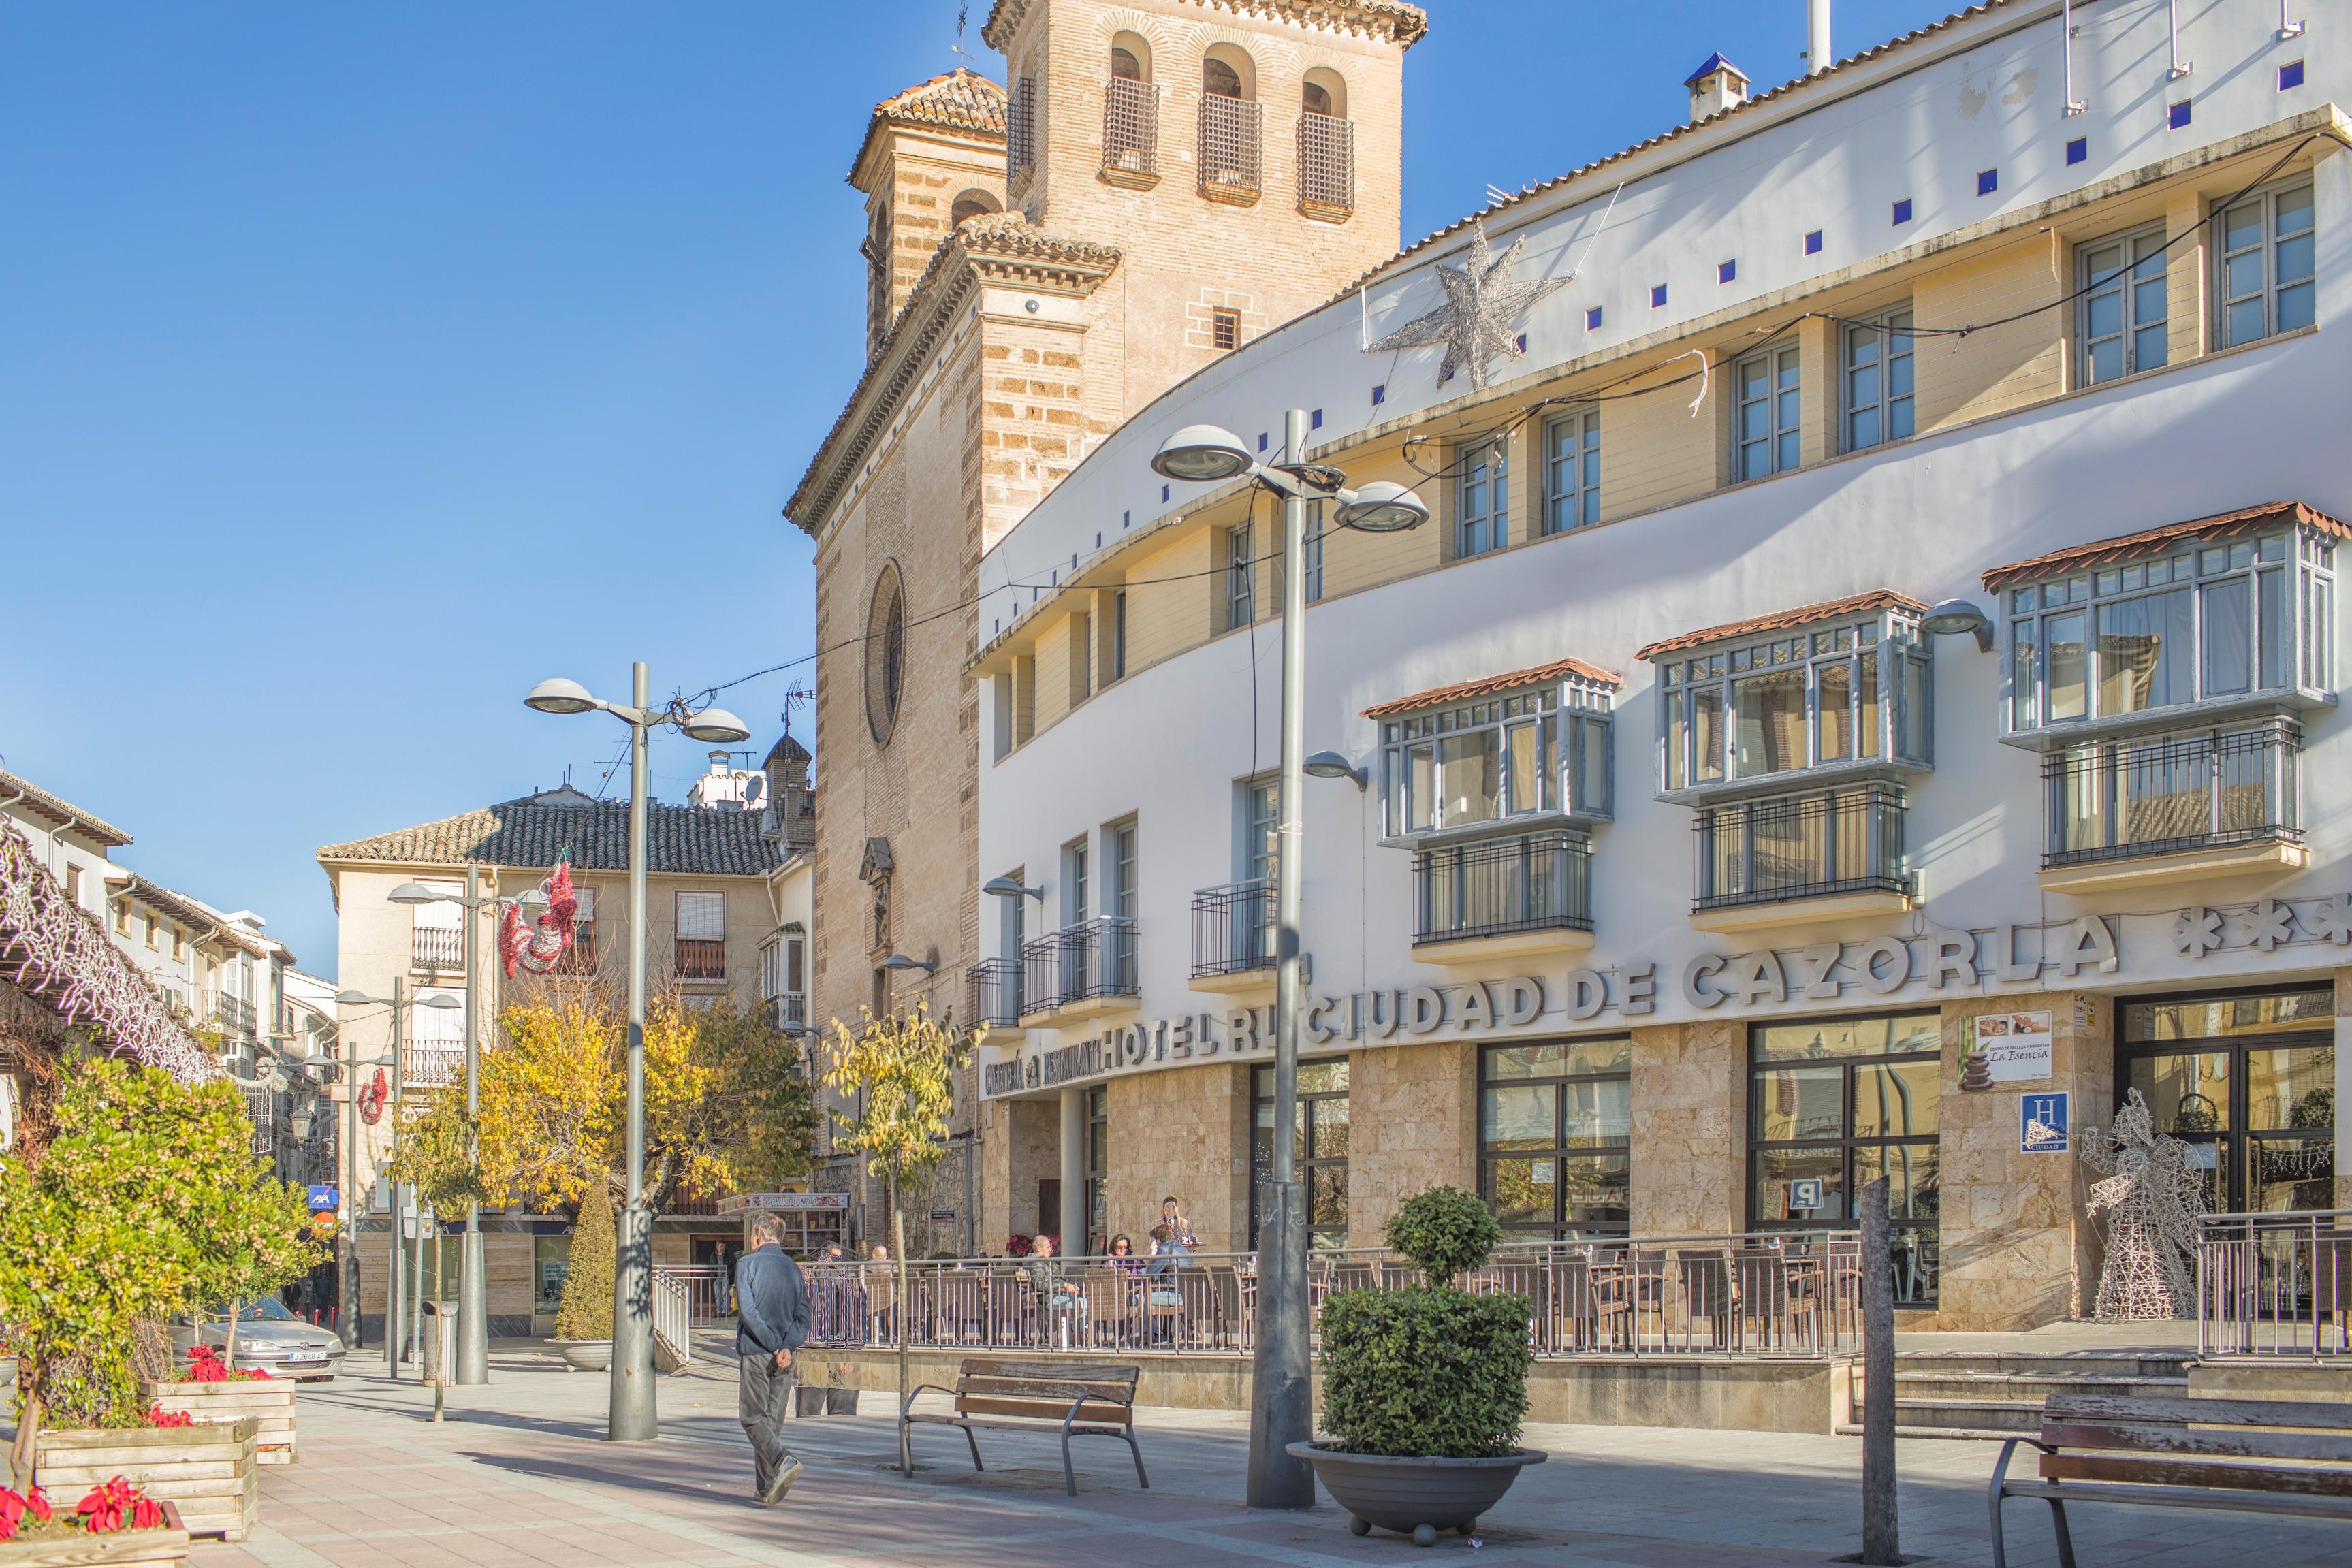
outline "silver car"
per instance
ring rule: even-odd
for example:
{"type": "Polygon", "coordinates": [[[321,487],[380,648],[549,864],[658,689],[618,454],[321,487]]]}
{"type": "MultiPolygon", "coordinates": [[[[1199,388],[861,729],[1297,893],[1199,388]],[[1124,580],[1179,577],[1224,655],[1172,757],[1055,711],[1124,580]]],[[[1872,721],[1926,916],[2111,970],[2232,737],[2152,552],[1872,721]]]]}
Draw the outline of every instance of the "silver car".
{"type": "MultiPolygon", "coordinates": [[[[244,1302],[236,1324],[235,1370],[264,1370],[272,1376],[306,1380],[331,1379],[337,1374],[346,1352],[335,1332],[296,1317],[273,1297],[244,1302]]],[[[170,1333],[175,1351],[183,1355],[199,1343],[225,1351],[230,1339],[226,1308],[215,1308],[198,1318],[185,1314],[172,1319],[170,1333]]]]}

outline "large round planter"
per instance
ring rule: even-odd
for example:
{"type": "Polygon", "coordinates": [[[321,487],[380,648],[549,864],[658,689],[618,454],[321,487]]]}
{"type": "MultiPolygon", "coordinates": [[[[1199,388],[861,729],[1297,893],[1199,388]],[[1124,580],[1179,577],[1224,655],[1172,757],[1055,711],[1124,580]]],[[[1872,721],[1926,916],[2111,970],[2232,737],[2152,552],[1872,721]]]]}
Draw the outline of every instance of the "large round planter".
{"type": "Polygon", "coordinates": [[[1438,1531],[1452,1529],[1467,1534],[1481,1515],[1505,1495],[1523,1467],[1545,1461],[1545,1452],[1521,1449],[1505,1457],[1475,1458],[1418,1458],[1354,1454],[1305,1441],[1287,1445],[1287,1453],[1310,1464],[1327,1491],[1364,1527],[1377,1526],[1413,1536],[1417,1544],[1433,1545],[1438,1531]]]}
{"type": "Polygon", "coordinates": [[[590,1341],[559,1341],[553,1342],[562,1354],[569,1370],[597,1371],[610,1370],[614,1344],[608,1340],[590,1341]]]}

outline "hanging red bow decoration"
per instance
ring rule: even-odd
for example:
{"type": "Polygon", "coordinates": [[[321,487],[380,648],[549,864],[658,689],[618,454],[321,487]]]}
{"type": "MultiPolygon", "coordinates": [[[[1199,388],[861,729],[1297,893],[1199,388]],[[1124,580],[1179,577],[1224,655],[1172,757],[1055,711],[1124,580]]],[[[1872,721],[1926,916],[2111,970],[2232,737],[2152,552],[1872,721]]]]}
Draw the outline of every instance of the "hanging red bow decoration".
{"type": "Polygon", "coordinates": [[[385,1071],[380,1066],[374,1072],[372,1080],[362,1089],[359,1107],[362,1117],[366,1124],[373,1126],[380,1119],[389,1095],[389,1085],[385,1071]]]}
{"type": "Polygon", "coordinates": [[[548,900],[546,911],[530,925],[526,925],[516,905],[507,905],[499,937],[505,974],[511,978],[519,964],[534,974],[545,974],[553,969],[572,943],[578,897],[569,876],[568,850],[561,859],[552,875],[541,883],[548,900]]]}

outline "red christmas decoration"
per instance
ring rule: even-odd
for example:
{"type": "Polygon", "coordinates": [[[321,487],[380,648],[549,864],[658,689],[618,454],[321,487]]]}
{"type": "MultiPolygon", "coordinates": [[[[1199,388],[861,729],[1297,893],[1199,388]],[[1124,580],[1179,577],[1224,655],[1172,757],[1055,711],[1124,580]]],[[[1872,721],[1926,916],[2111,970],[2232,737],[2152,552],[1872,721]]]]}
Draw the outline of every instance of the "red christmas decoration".
{"type": "Polygon", "coordinates": [[[560,858],[554,873],[541,884],[548,898],[547,909],[531,925],[526,925],[516,905],[507,905],[499,939],[506,975],[511,978],[519,965],[533,974],[546,974],[554,968],[572,942],[578,899],[569,873],[568,858],[560,858]]]}
{"type": "Polygon", "coordinates": [[[359,1110],[363,1121],[370,1125],[377,1124],[383,1113],[389,1095],[389,1083],[383,1069],[377,1068],[373,1078],[361,1091],[359,1110]]]}

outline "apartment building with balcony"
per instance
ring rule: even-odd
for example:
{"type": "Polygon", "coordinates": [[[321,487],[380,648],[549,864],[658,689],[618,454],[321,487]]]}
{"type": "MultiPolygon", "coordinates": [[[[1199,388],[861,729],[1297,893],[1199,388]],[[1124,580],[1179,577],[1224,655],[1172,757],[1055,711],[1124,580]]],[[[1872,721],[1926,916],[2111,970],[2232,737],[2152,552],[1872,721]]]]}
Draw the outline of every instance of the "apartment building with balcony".
{"type": "MultiPolygon", "coordinates": [[[[2352,78],[2263,0],[2180,7],[1995,0],[1756,96],[1719,57],[1693,77],[1690,121],[1464,218],[1097,430],[1050,489],[985,541],[969,689],[980,746],[975,846],[962,908],[980,1044],[984,1232],[1134,1233],[1175,1192],[1208,1247],[1249,1247],[1269,1140],[1280,539],[1248,486],[1163,479],[1150,460],[1180,426],[1223,425],[1261,453],[1414,486],[1433,517],[1404,534],[1311,524],[1305,558],[1307,751],[1338,754],[1305,783],[1303,1036],[1313,1103],[1294,1130],[1318,1239],[1372,1244],[1402,1197],[1438,1180],[1479,1191],[1521,1238],[1799,1233],[1850,1225],[1860,1184],[1890,1177],[1906,1324],[1958,1330],[2029,1327],[2088,1303],[2100,1246],[2082,1210],[2082,1138],[2134,1090],[2193,1152],[2217,1211],[2345,1206],[2339,990],[2352,933],[2336,565],[2352,495],[2323,422],[2352,360],[2352,78]],[[1306,451],[1280,450],[1291,408],[1309,416],[1306,451]]],[[[1164,37],[1123,80],[1219,83],[1223,37],[1164,37]]],[[[1244,160],[1202,156],[1204,198],[1247,187],[1244,160]]],[[[1091,112],[1130,126],[1134,89],[1114,89],[1091,112]]]]}
{"type": "MultiPolygon", "coordinates": [[[[338,917],[338,988],[385,998],[397,981],[407,998],[463,998],[469,964],[476,969],[480,1047],[497,1050],[499,1008],[514,990],[498,957],[494,909],[468,918],[457,902],[393,903],[390,892],[410,882],[462,898],[470,867],[482,899],[512,898],[538,886],[566,861],[578,895],[571,947],[543,985],[558,996],[599,994],[612,1006],[623,997],[630,941],[626,800],[596,799],[566,785],[453,816],[319,849],[317,858],[331,886],[338,917]]],[[[795,867],[803,867],[814,818],[806,751],[787,737],[771,754],[754,788],[721,755],[692,796],[699,804],[649,803],[646,945],[649,988],[693,1002],[724,998],[747,1009],[781,1008],[779,954],[805,938],[806,908],[790,905],[795,867]]],[[[565,1216],[499,1212],[484,1219],[493,1333],[542,1333],[551,1321],[571,1228],[565,1216]]],[[[345,1163],[346,1208],[361,1239],[362,1314],[381,1313],[390,1215],[375,1173],[390,1147],[390,1114],[362,1127],[356,1169],[345,1163]]],[[[404,1093],[413,1097],[460,1086],[466,1045],[463,1008],[412,1007],[402,1052],[404,1093]]],[[[687,1264],[740,1237],[740,1221],[717,1215],[712,1201],[695,1198],[656,1218],[655,1260],[687,1264]]],[[[390,1054],[388,1009],[340,1007],[333,1021],[341,1052],[372,1063],[390,1054]]]]}

